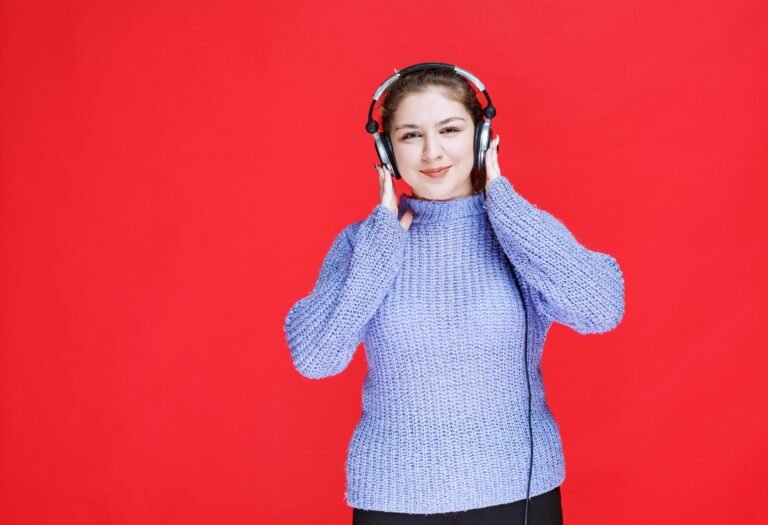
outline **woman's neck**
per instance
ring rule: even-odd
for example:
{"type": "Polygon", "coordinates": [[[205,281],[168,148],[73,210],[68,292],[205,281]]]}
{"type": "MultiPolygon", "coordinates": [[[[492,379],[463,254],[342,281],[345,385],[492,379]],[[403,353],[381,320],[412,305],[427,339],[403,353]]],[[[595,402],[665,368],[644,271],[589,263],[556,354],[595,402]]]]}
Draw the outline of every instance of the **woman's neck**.
{"type": "Polygon", "coordinates": [[[404,194],[400,198],[399,206],[400,216],[407,209],[412,210],[414,223],[436,222],[454,218],[478,215],[486,213],[484,193],[480,191],[467,195],[441,200],[422,198],[404,194]]]}

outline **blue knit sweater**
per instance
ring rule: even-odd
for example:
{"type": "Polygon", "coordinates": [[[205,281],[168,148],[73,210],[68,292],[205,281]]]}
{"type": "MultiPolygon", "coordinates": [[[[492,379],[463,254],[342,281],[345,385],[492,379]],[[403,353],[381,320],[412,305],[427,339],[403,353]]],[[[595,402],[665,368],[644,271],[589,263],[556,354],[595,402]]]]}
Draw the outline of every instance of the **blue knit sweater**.
{"type": "Polygon", "coordinates": [[[554,320],[582,334],[607,332],[617,326],[624,314],[624,279],[615,258],[583,247],[560,221],[523,198],[503,175],[489,183],[487,191],[443,202],[400,196],[398,215],[378,203],[367,218],[344,227],[326,254],[313,291],[293,305],[286,316],[284,329],[294,366],[305,377],[317,379],[339,374],[346,368],[361,341],[364,345],[368,369],[362,389],[362,414],[348,444],[345,500],[350,507],[395,512],[424,514],[454,512],[526,499],[530,455],[528,425],[528,391],[524,358],[525,326],[523,300],[527,312],[534,451],[530,498],[548,491],[563,483],[565,470],[560,432],[546,401],[540,365],[546,333],[554,320]],[[415,214],[409,230],[404,230],[398,221],[407,207],[415,214]],[[516,271],[522,290],[521,297],[511,272],[516,271]]]}

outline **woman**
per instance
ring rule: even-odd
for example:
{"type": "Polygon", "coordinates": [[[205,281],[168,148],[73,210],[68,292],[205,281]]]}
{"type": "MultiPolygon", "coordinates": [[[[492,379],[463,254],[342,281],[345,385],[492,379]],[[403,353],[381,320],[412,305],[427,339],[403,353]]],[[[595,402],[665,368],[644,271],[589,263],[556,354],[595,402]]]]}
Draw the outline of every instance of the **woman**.
{"type": "Polygon", "coordinates": [[[313,290],[289,309],[284,328],[294,365],[303,376],[317,379],[338,374],[346,368],[360,342],[364,343],[368,368],[363,388],[362,415],[348,446],[346,501],[352,507],[354,525],[526,523],[544,525],[563,523],[559,488],[566,475],[559,429],[546,402],[540,363],[545,337],[552,322],[560,322],[583,334],[607,332],[617,326],[624,314],[624,280],[615,258],[583,247],[558,219],[525,200],[499,172],[497,136],[486,152],[482,170],[476,168],[475,128],[483,124],[483,109],[466,78],[447,68],[424,68],[400,77],[389,86],[382,108],[383,133],[390,138],[395,169],[412,191],[397,202],[391,172],[377,165],[381,201],[366,219],[348,225],[338,235],[325,258],[313,290]]]}

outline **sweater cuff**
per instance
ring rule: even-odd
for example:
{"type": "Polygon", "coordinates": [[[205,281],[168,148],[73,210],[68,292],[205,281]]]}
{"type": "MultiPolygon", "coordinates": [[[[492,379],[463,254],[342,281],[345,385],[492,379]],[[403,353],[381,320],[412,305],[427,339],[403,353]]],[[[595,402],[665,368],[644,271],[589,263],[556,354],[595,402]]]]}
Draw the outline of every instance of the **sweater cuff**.
{"type": "Polygon", "coordinates": [[[403,249],[407,236],[407,232],[400,224],[398,217],[383,204],[376,204],[369,216],[363,223],[358,231],[354,245],[354,249],[357,254],[389,270],[398,270],[402,262],[403,249]]]}

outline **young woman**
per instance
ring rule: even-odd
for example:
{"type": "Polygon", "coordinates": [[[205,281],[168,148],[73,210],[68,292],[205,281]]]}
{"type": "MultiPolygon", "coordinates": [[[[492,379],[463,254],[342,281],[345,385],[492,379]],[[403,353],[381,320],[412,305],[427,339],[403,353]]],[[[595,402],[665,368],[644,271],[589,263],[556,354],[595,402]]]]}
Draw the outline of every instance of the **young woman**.
{"type": "Polygon", "coordinates": [[[362,415],[348,446],[346,501],[353,508],[353,524],[562,524],[560,486],[566,476],[560,432],[546,401],[540,364],[545,337],[552,322],[563,323],[581,334],[606,332],[618,325],[624,314],[624,280],[615,258],[582,246],[558,219],[524,199],[499,170],[497,136],[486,152],[483,169],[477,169],[475,128],[483,124],[483,110],[467,78],[447,68],[423,68],[400,77],[389,86],[382,108],[383,132],[390,138],[395,169],[412,191],[397,200],[391,172],[377,164],[380,200],[368,217],[344,227],[329,249],[312,292],[294,304],[286,316],[284,329],[294,365],[303,376],[317,379],[338,374],[346,368],[359,344],[364,343],[368,368],[362,392],[362,415]]]}

